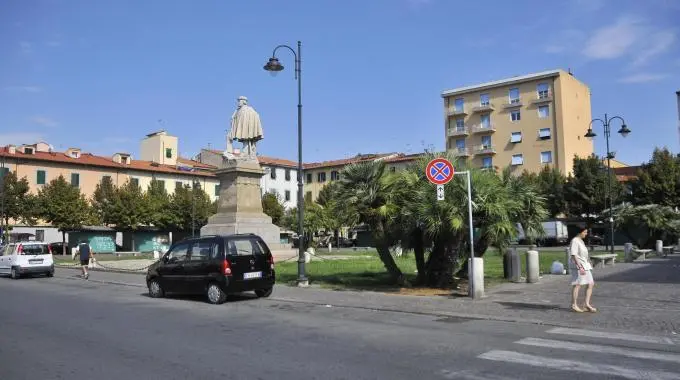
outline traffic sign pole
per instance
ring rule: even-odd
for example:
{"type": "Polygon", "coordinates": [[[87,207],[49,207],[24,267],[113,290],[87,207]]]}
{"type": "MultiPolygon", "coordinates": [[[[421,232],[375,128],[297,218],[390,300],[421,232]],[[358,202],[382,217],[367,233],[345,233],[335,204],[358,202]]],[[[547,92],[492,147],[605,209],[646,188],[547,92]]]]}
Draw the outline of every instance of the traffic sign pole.
{"type": "Polygon", "coordinates": [[[444,185],[437,185],[437,193],[436,191],[438,201],[443,201],[445,198],[444,185]]]}

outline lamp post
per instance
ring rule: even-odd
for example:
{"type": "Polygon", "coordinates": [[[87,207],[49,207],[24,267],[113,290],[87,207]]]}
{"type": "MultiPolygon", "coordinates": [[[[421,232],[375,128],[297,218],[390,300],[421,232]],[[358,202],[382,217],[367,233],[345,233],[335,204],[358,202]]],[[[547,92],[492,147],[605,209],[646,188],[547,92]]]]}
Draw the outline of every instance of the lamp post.
{"type": "Polygon", "coordinates": [[[0,190],[2,193],[0,200],[0,242],[5,243],[5,233],[6,235],[5,226],[5,188],[4,183],[6,174],[5,171],[5,159],[4,155],[0,157],[0,190]]]}
{"type": "Polygon", "coordinates": [[[195,217],[196,189],[200,189],[200,184],[201,183],[196,180],[195,179],[192,183],[192,189],[191,193],[192,197],[192,237],[195,237],[195,217]]]}
{"type": "MultiPolygon", "coordinates": [[[[603,120],[598,118],[591,120],[586,134],[585,135],[586,138],[593,138],[597,136],[593,131],[592,126],[594,122],[598,121],[603,125],[606,144],[607,172],[608,183],[607,184],[607,195],[609,199],[609,212],[610,234],[610,252],[614,255],[614,230],[613,207],[612,189],[611,185],[612,181],[611,174],[611,159],[615,158],[615,153],[610,151],[610,147],[609,140],[611,132],[611,122],[616,119],[620,120],[622,125],[618,131],[619,134],[625,138],[631,131],[627,126],[623,118],[619,116],[608,117],[606,113],[603,120]]],[[[605,198],[605,207],[607,206],[605,198]]]]}
{"type": "Polygon", "coordinates": [[[285,48],[291,51],[295,59],[294,76],[297,81],[298,93],[297,118],[298,150],[297,185],[298,187],[297,198],[298,220],[298,277],[297,282],[298,286],[308,286],[308,280],[305,274],[305,268],[304,245],[306,241],[304,234],[303,224],[304,210],[303,183],[302,150],[302,99],[301,92],[302,88],[301,83],[301,42],[297,41],[297,51],[287,45],[277,45],[274,49],[271,57],[263,68],[271,73],[273,76],[284,69],[275,54],[279,48],[285,48]]]}

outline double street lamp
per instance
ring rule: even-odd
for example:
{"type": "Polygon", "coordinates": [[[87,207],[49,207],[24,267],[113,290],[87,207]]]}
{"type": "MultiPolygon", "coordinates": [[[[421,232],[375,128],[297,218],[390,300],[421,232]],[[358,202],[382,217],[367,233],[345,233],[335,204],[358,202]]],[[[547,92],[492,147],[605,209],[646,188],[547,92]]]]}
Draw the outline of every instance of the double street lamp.
{"type": "Polygon", "coordinates": [[[195,237],[195,227],[196,227],[195,223],[196,201],[197,189],[200,190],[200,182],[196,180],[193,180],[192,185],[191,193],[192,199],[192,213],[191,217],[192,221],[192,237],[195,237]]]}
{"type": "Polygon", "coordinates": [[[298,41],[296,50],[287,45],[277,45],[274,49],[271,57],[263,68],[274,76],[285,68],[276,57],[276,53],[279,48],[288,49],[293,55],[295,59],[294,75],[297,82],[298,92],[297,119],[298,147],[297,191],[298,229],[298,275],[297,282],[298,286],[308,286],[308,280],[305,274],[305,267],[304,246],[306,241],[305,237],[303,224],[304,208],[303,185],[302,142],[302,123],[301,70],[301,42],[298,41]]]}
{"type": "MultiPolygon", "coordinates": [[[[593,138],[598,135],[593,131],[592,126],[595,121],[599,122],[603,125],[606,144],[607,172],[608,183],[607,184],[607,196],[609,199],[609,212],[610,234],[610,252],[614,255],[614,223],[613,212],[612,179],[611,160],[615,157],[615,153],[610,150],[610,145],[609,141],[611,132],[611,122],[615,120],[621,120],[621,126],[618,132],[624,139],[631,131],[627,126],[623,118],[619,116],[608,117],[606,113],[603,119],[596,118],[591,121],[585,137],[588,138],[593,138]]],[[[605,198],[605,207],[607,206],[605,198]]]]}

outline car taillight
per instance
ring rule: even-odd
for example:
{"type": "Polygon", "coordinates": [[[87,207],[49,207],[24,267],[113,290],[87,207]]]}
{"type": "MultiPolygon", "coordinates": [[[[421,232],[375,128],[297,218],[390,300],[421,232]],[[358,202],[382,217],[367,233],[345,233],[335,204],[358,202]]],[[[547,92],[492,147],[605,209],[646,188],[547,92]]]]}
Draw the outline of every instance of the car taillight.
{"type": "Polygon", "coordinates": [[[17,254],[22,255],[23,253],[23,247],[20,243],[17,248],[17,254]]]}
{"type": "Polygon", "coordinates": [[[232,274],[231,266],[229,261],[225,259],[222,263],[222,273],[227,276],[231,276],[232,274]]]}
{"type": "Polygon", "coordinates": [[[52,249],[50,245],[46,246],[48,247],[48,253],[50,254],[54,253],[52,251],[52,249]]]}
{"type": "Polygon", "coordinates": [[[275,264],[273,255],[270,255],[269,258],[270,267],[273,271],[275,268],[275,264]]]}

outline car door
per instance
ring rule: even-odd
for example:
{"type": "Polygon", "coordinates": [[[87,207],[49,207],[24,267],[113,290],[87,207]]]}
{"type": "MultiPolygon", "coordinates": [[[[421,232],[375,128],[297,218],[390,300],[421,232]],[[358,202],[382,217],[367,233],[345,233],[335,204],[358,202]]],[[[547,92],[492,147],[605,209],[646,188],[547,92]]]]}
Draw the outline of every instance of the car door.
{"type": "Polygon", "coordinates": [[[1,248],[0,249],[0,274],[8,274],[9,272],[9,257],[6,253],[6,252],[10,252],[9,249],[10,245],[6,245],[1,248]]]}
{"type": "Polygon", "coordinates": [[[204,238],[196,241],[192,244],[189,257],[184,267],[185,271],[187,291],[194,294],[200,294],[204,293],[209,279],[218,272],[220,268],[217,262],[215,254],[219,246],[216,238],[204,238]]]}
{"type": "Polygon", "coordinates": [[[186,264],[190,248],[191,242],[187,241],[188,242],[179,242],[169,250],[163,258],[158,270],[159,277],[162,288],[167,292],[172,293],[181,293],[185,292],[184,286],[184,276],[185,278],[184,265],[186,264]]]}

